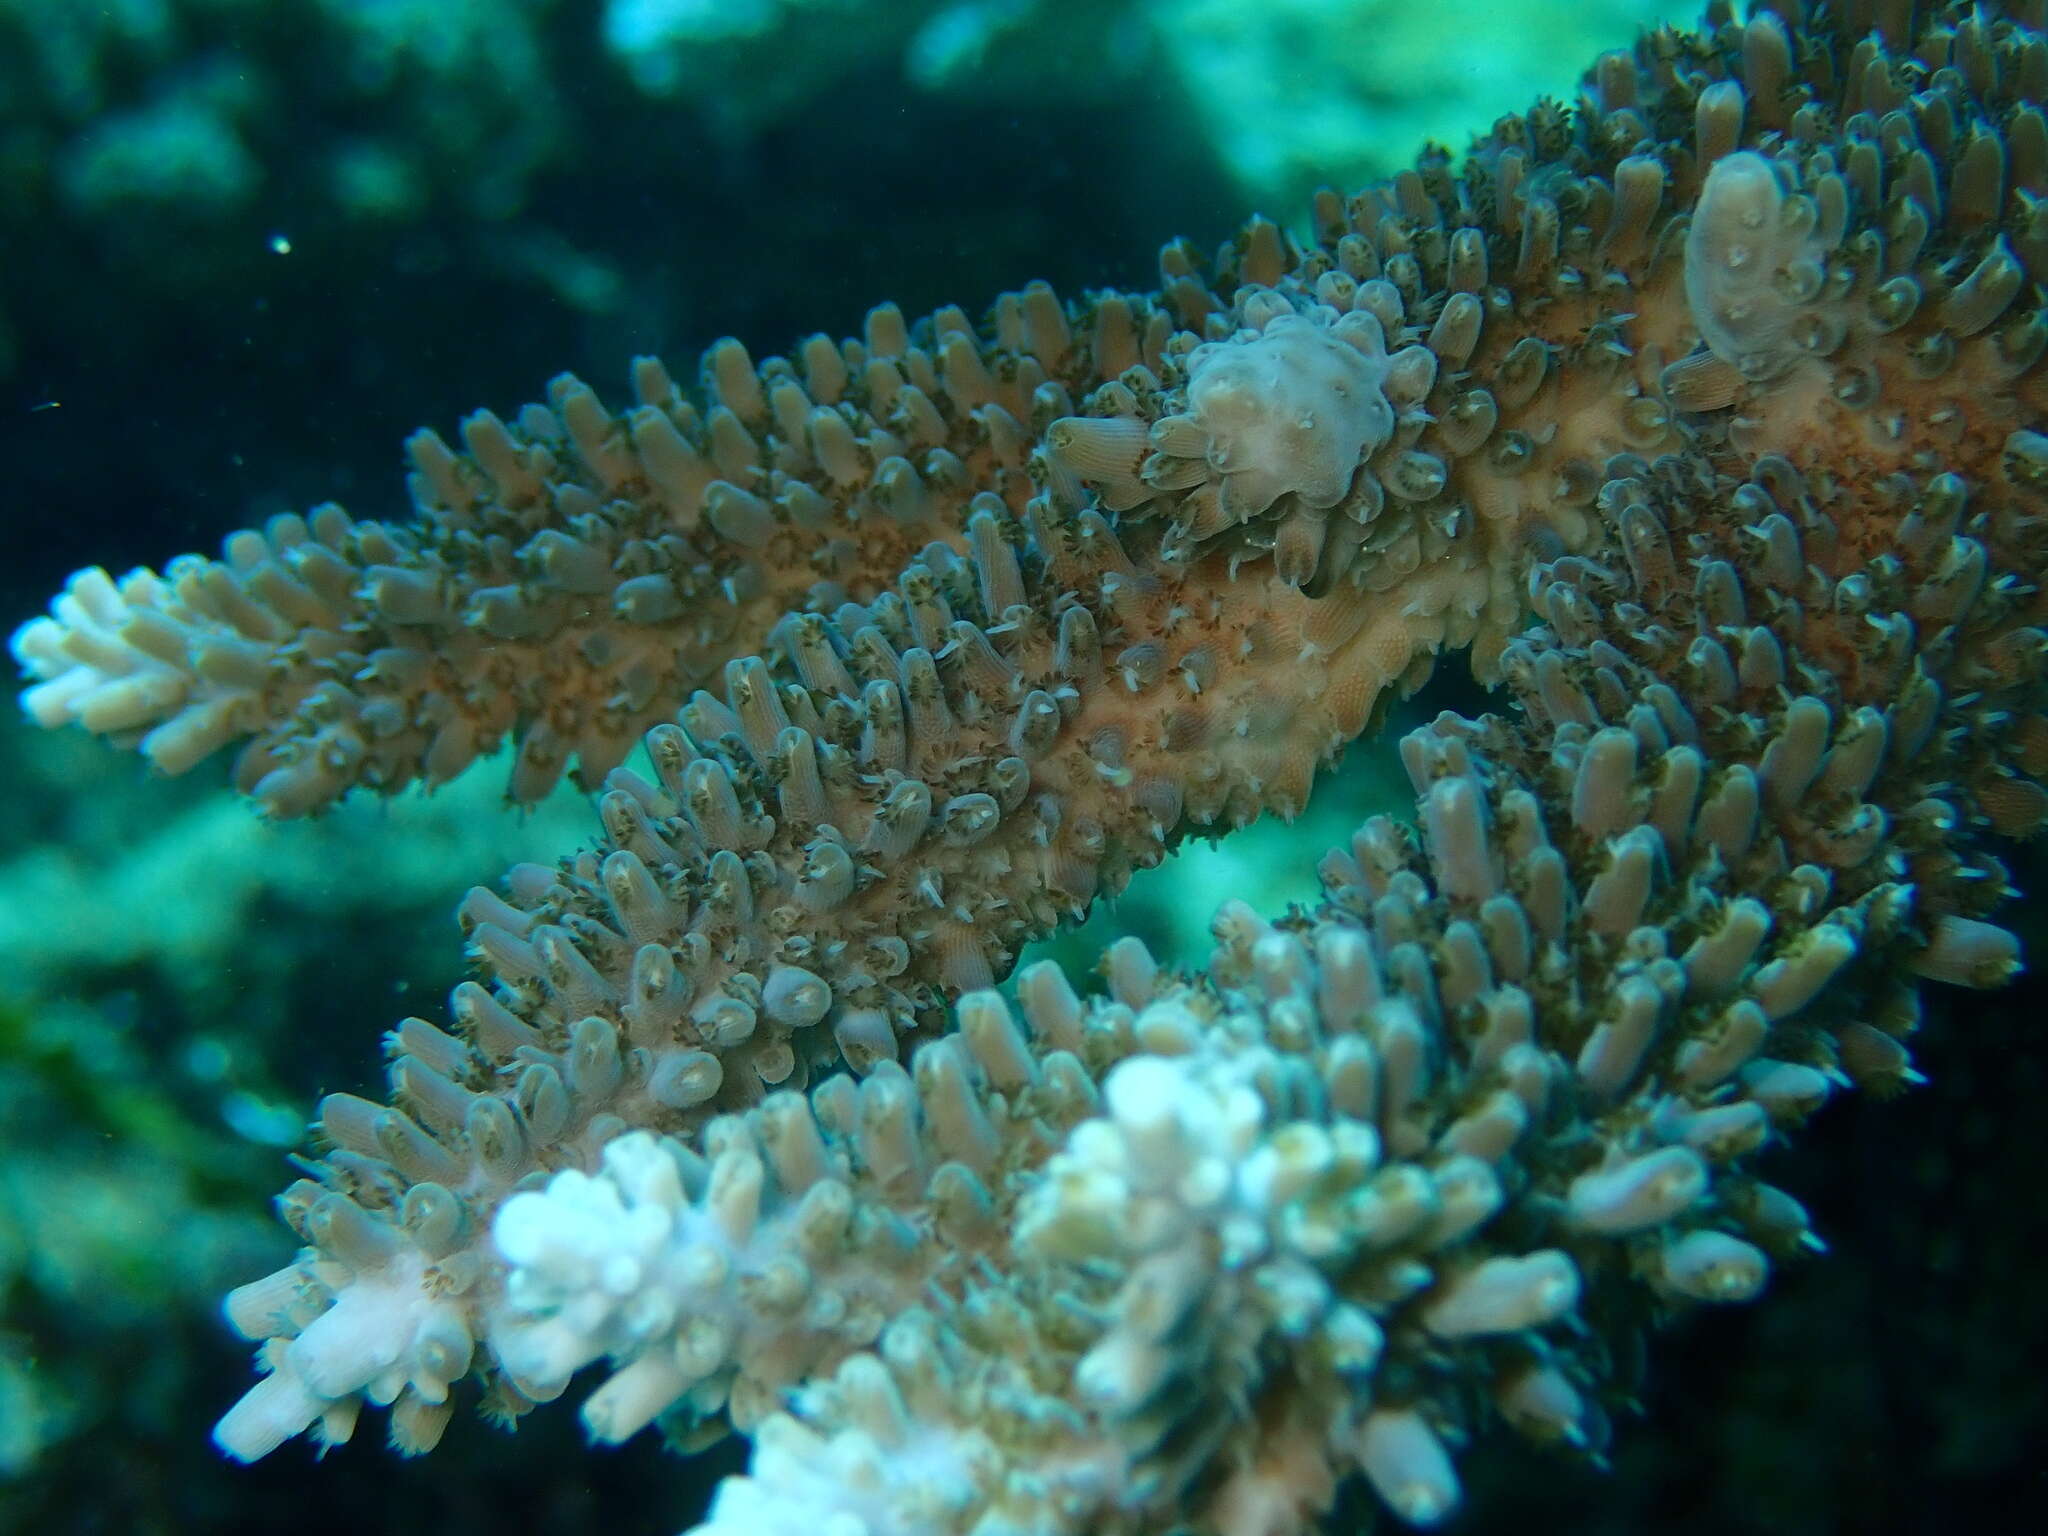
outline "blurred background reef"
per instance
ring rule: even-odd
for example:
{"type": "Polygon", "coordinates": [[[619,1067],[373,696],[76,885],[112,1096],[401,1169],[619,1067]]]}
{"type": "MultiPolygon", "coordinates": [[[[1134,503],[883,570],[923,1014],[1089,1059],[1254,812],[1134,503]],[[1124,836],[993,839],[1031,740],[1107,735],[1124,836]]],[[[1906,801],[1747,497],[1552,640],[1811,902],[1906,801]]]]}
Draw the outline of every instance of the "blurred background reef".
{"type": "MultiPolygon", "coordinates": [[[[6,466],[0,627],[29,618],[75,566],[155,564],[280,511],[336,498],[363,516],[399,512],[403,434],[486,404],[507,414],[565,368],[616,394],[633,353],[661,352],[686,375],[705,344],[731,332],[760,357],[816,330],[846,335],[884,298],[915,315],[1045,278],[1063,292],[1147,283],[1164,239],[1217,243],[1255,209],[1293,224],[1313,186],[1356,184],[1546,93],[1569,100],[1577,71],[1641,26],[1694,18],[1674,0],[9,0],[0,0],[0,459],[6,466]]],[[[502,810],[492,764],[436,796],[349,804],[313,824],[261,825],[223,790],[220,764],[168,782],[75,736],[36,737],[0,716],[0,1532],[673,1531],[690,1522],[736,1447],[681,1465],[645,1437],[621,1451],[586,1452],[566,1408],[533,1414],[512,1442],[463,1415],[430,1459],[400,1464],[368,1435],[318,1463],[298,1444],[252,1469],[218,1462],[206,1429],[247,1380],[246,1351],[216,1319],[221,1291],[284,1260],[289,1239],[266,1211],[317,1095],[374,1083],[379,1032],[407,1012],[432,1012],[461,973],[453,901],[512,862],[572,850],[594,824],[573,788],[524,817],[502,810]]],[[[1824,1116],[1786,1170],[1835,1252],[1776,1283],[1766,1305],[1694,1319],[1656,1353],[1607,1477],[1506,1447],[1469,1464],[1475,1496],[1457,1531],[1858,1532],[1948,1530],[1960,1511],[2040,1508],[2048,1325],[2030,1256],[2048,1237],[2036,1175],[2048,1156],[2037,981],[1960,1017],[1937,1003],[1925,1054],[1935,1083],[1888,1107],[1855,1100],[1824,1116]]],[[[1312,896],[1314,858],[1364,814],[1407,804],[1369,746],[1332,777],[1301,823],[1193,846],[1053,950],[1080,974],[1108,934],[1133,931],[1188,966],[1206,957],[1206,914],[1226,894],[1268,909],[1312,896]]],[[[1485,705],[1453,666],[1409,711],[1485,705]]]]}

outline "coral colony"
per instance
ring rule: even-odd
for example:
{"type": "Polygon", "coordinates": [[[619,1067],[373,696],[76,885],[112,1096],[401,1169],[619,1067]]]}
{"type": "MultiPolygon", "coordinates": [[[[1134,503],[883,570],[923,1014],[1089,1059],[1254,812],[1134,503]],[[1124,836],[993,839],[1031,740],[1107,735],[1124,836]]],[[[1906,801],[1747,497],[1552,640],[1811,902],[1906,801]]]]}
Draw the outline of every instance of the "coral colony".
{"type": "Polygon", "coordinates": [[[1546,102],[1353,197],[1320,196],[1300,237],[1255,219],[1214,260],[1168,245],[1157,292],[1004,293],[983,316],[874,309],[859,340],[814,336],[763,362],[723,340],[690,390],[643,358],[622,416],[568,376],[510,421],[486,412],[411,440],[413,521],[387,526],[325,506],[119,582],[89,570],[15,640],[37,721],[82,724],[175,773],[238,741],[237,780],[271,816],[445,779],[512,736],[512,798],[530,802],[571,766],[601,795],[602,836],[555,866],[522,865],[460,907],[476,978],[389,1035],[391,1104],[337,1093],[319,1106],[320,1161],[279,1202],[303,1252],[227,1301],[265,1373],[215,1430],[229,1455],[254,1459],[300,1432],[338,1441],[374,1403],[405,1453],[431,1448],[461,1397],[506,1420],[603,1371],[581,1414],[600,1441],[658,1427],[683,1449],[738,1431],[755,1445],[700,1529],[720,1533],[1280,1533],[1311,1529],[1353,1478],[1410,1526],[1438,1523],[1459,1503],[1458,1454],[1496,1427],[1585,1456],[1604,1445],[1613,1360],[1674,1311],[1756,1298],[1771,1268],[1818,1246],[1798,1202],[1751,1170],[1834,1092],[1906,1081],[1922,981],[1991,988],[2018,967],[1993,843],[2046,821],[2048,382],[2048,44],[2042,5],[1779,2],[1598,58],[1572,106],[1546,102]],[[1107,996],[1086,1002],[1047,964],[994,991],[1016,954],[1197,828],[1299,809],[1314,773],[1452,650],[1501,691],[1499,715],[1440,717],[1398,744],[1418,800],[1413,824],[1377,816],[1325,859],[1315,912],[1221,908],[1206,972],[1171,974],[1130,938],[1106,953],[1107,996]]]}

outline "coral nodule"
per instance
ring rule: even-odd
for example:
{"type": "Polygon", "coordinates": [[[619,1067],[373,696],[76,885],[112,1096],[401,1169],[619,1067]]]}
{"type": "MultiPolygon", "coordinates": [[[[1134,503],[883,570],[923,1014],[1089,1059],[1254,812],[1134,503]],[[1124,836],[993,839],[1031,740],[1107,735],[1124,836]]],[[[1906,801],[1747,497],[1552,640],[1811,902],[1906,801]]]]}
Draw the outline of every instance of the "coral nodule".
{"type": "Polygon", "coordinates": [[[1754,1167],[1836,1091],[1905,1083],[1922,981],[1990,988],[2018,967],[1994,845],[2048,821],[2048,423],[2048,126],[2045,6],[1781,1],[1600,57],[1571,108],[1548,101],[1353,197],[1320,196],[1303,237],[1255,219],[1214,260],[1168,245],[1157,292],[1005,293],[984,316],[875,309],[858,341],[814,336],[764,363],[721,341],[691,391],[643,359],[624,415],[566,376],[539,406],[411,440],[413,521],[385,525],[322,506],[156,572],[86,573],[13,641],[41,724],[80,723],[174,772],[239,741],[238,780],[272,816],[447,778],[512,736],[512,796],[530,802],[572,766],[602,805],[598,845],[462,903],[475,979],[392,1034],[391,1101],[323,1100],[319,1159],[280,1201],[302,1255],[228,1300],[266,1372],[215,1431],[243,1459],[303,1432],[339,1440],[372,1402],[404,1452],[432,1447],[469,1379],[491,1415],[514,1418],[604,1362],[582,1416],[595,1438],[752,1436],[752,1466],[720,1487],[704,1532],[1277,1534],[1314,1528],[1349,1479],[1418,1527],[1457,1507],[1461,1448],[1492,1426],[1596,1456],[1636,1337],[1686,1305],[1746,1301],[1815,1240],[1799,1203],[1754,1167]],[[994,992],[1020,948],[1161,858],[1181,829],[1297,810],[1318,767],[1454,649],[1504,695],[1500,715],[1440,718],[1400,742],[1417,815],[1369,820],[1325,862],[1317,911],[1220,910],[1206,973],[1170,974],[1134,939],[1107,951],[1108,996],[1086,1003],[1044,963],[994,992]]]}

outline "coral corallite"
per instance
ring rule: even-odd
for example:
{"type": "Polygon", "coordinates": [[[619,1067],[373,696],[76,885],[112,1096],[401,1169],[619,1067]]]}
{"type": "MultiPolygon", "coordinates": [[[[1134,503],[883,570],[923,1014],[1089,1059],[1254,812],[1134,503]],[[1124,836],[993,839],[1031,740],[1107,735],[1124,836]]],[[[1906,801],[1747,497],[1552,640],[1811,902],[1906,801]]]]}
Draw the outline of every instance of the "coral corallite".
{"type": "Polygon", "coordinates": [[[1461,1449],[1492,1427],[1596,1456],[1636,1337],[1686,1305],[1745,1302],[1814,1241],[1800,1205],[1754,1167],[1836,1091],[1906,1082],[1921,981],[1989,988],[2018,966],[1995,845],[2048,821],[2047,526],[2048,43],[2042,7],[1779,1],[1599,58],[1570,108],[1548,101],[1351,198],[1320,197],[1301,236],[1255,219],[1213,260],[1167,246],[1156,293],[1005,293],[983,317],[874,310],[860,340],[812,337],[765,363],[722,341],[692,391],[642,359],[623,416],[566,376],[525,412],[411,440],[413,521],[387,526],[322,506],[156,572],[85,572],[14,641],[42,724],[81,723],[174,772],[239,741],[239,782],[274,816],[449,777],[511,735],[519,801],[573,769],[602,799],[596,845],[463,902],[475,979],[392,1034],[391,1101],[323,1100],[319,1160],[280,1200],[303,1253],[227,1303],[266,1372],[215,1431],[234,1457],[350,1433],[365,1402],[386,1407],[397,1447],[426,1451],[465,1394],[509,1420],[605,1363],[582,1415],[595,1438],[754,1439],[701,1529],[723,1533],[1279,1533],[1314,1529],[1349,1479],[1418,1527],[1458,1505],[1461,1449]],[[1161,857],[1180,830],[1298,808],[1318,767],[1454,649],[1503,694],[1501,715],[1441,718],[1400,742],[1417,815],[1371,820],[1325,861],[1317,911],[1221,910],[1206,974],[1170,975],[1133,939],[1105,955],[1108,996],[1085,1003],[1044,964],[994,992],[1019,949],[1161,857]]]}

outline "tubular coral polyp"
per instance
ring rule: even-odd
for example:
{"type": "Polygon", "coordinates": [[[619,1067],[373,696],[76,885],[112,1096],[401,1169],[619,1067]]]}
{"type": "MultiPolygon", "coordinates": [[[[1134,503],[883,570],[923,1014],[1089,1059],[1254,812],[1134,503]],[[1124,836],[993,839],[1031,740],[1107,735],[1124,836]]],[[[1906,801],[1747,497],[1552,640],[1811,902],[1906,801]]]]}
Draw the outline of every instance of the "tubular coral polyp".
{"type": "Polygon", "coordinates": [[[1597,61],[1572,112],[1547,102],[1348,200],[1322,195],[1302,242],[1257,219],[1207,268],[1181,243],[1162,252],[1160,294],[1004,294],[983,319],[874,310],[860,340],[813,339],[757,365],[736,341],[711,349],[695,396],[643,359],[623,419],[570,379],[521,414],[413,439],[415,522],[387,527],[325,508],[119,583],[89,571],[15,639],[34,717],[135,743],[170,772],[243,739],[240,780],[275,815],[456,773],[493,740],[519,735],[514,798],[537,796],[572,762],[601,793],[597,846],[461,904],[476,979],[396,1033],[392,1107],[337,1094],[321,1104],[322,1157],[280,1203],[306,1251],[229,1301],[269,1372],[216,1431],[243,1458],[303,1431],[345,1437],[363,1402],[388,1403],[401,1450],[431,1447],[465,1372],[507,1418],[610,1360],[584,1415],[595,1435],[750,1433],[754,1464],[722,1488],[703,1531],[1274,1533],[1312,1528],[1354,1477],[1409,1525],[1439,1524],[1459,1505],[1458,1451],[1489,1426],[1597,1456],[1635,1335],[1678,1305],[1744,1302],[1818,1243],[1803,1208],[1753,1167],[1840,1089],[1908,1084],[1921,981],[1995,987],[2019,964],[1993,841],[2048,824],[2043,392],[2047,46],[2040,10],[1850,4],[1725,12],[1597,61]],[[1228,903],[1205,974],[1176,976],[1130,939],[1104,957],[1110,995],[1085,1004],[1049,966],[992,992],[1020,948],[1163,856],[1182,829],[1299,808],[1318,767],[1457,648],[1505,692],[1501,716],[1443,717],[1400,743],[1417,816],[1373,819],[1323,862],[1324,904],[1271,921],[1228,903]]]}

